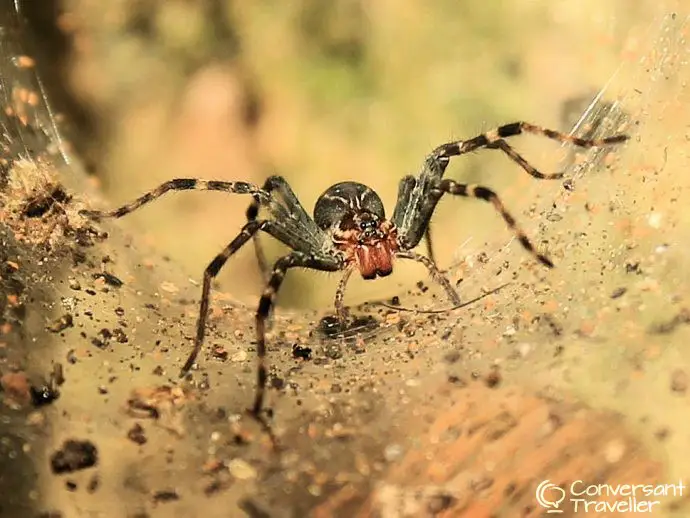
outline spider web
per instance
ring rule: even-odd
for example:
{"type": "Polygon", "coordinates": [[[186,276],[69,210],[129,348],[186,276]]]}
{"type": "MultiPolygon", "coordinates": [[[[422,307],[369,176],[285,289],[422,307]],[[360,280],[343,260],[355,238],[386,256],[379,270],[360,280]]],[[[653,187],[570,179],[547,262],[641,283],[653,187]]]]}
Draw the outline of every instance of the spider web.
{"type": "MultiPolygon", "coordinates": [[[[528,189],[522,189],[519,204],[530,207],[527,214],[515,213],[523,227],[539,246],[556,259],[556,271],[552,272],[542,270],[512,237],[485,240],[483,236],[471,236],[456,247],[448,274],[454,281],[463,280],[458,286],[463,300],[482,305],[483,296],[491,296],[498,288],[521,282],[520,303],[527,304],[535,299],[539,291],[528,287],[550,279],[567,281],[568,272],[557,264],[567,258],[571,245],[569,233],[575,236],[586,234],[587,227],[583,223],[581,231],[568,227],[568,212],[577,212],[570,199],[580,193],[595,203],[614,205],[618,214],[609,224],[614,225],[625,217],[637,218],[634,206],[627,206],[617,198],[611,175],[633,175],[624,167],[625,153],[634,153],[634,146],[639,145],[641,133],[655,118],[661,107],[676,101],[669,97],[669,82],[680,83],[690,78],[690,45],[686,38],[690,25],[690,15],[675,13],[668,3],[647,26],[642,35],[630,34],[632,43],[602,88],[564,103],[563,120],[571,128],[569,133],[584,138],[599,138],[622,132],[632,137],[626,145],[585,150],[563,144],[563,156],[556,169],[565,173],[565,180],[557,182],[532,182],[528,189]]],[[[460,319],[467,306],[451,308],[440,300],[417,294],[401,298],[400,308],[405,314],[414,309],[423,314],[456,313],[460,319]]],[[[394,326],[383,321],[378,327],[367,325],[350,327],[343,335],[350,336],[361,333],[368,337],[394,326]]],[[[382,301],[363,305],[360,309],[384,307],[393,312],[395,308],[382,301]]],[[[646,196],[641,178],[634,197],[646,196]]],[[[663,147],[663,137],[659,145],[663,147]]]]}
{"type": "MultiPolygon", "coordinates": [[[[0,182],[7,181],[7,173],[17,161],[24,160],[59,167],[62,174],[70,174],[77,162],[70,154],[70,148],[60,124],[60,117],[53,110],[32,55],[32,37],[22,14],[21,2],[4,1],[0,10],[0,100],[4,107],[0,117],[1,141],[0,182]]],[[[662,78],[688,76],[688,46],[684,36],[690,24],[688,18],[666,11],[651,21],[635,52],[623,59],[604,87],[588,96],[573,100],[564,108],[572,122],[572,134],[595,138],[621,131],[630,132],[635,142],[635,133],[641,125],[653,117],[653,112],[642,112],[640,104],[649,103],[664,95],[662,78]]],[[[602,180],[605,189],[605,172],[601,171],[609,157],[614,161],[620,148],[583,151],[569,149],[559,168],[567,173],[563,183],[534,186],[522,196],[526,206],[537,191],[542,194],[531,208],[532,218],[518,217],[530,236],[546,236],[547,242],[551,233],[558,230],[559,207],[590,177],[602,180]]],[[[510,275],[517,265],[529,259],[514,241],[487,243],[471,237],[457,247],[449,274],[464,278],[460,288],[465,301],[473,300],[511,281],[510,275]],[[509,258],[510,268],[502,267],[509,258]]],[[[403,297],[402,308],[437,312],[449,307],[427,297],[422,296],[411,299],[403,297]]],[[[343,334],[349,336],[364,332],[364,338],[392,326],[385,323],[374,327],[368,323],[348,328],[343,334]]],[[[534,296],[529,292],[525,292],[526,299],[534,296]]],[[[27,184],[36,181],[27,177],[27,184]]]]}
{"type": "MultiPolygon", "coordinates": [[[[668,105],[676,100],[667,97],[669,82],[682,82],[690,77],[690,45],[686,37],[690,24],[690,16],[674,12],[668,7],[649,23],[642,37],[631,36],[633,49],[626,52],[619,65],[600,90],[565,103],[563,117],[571,127],[570,134],[586,138],[599,138],[622,132],[629,134],[631,138],[627,145],[587,150],[575,149],[565,143],[562,147],[565,156],[556,169],[565,173],[565,180],[560,182],[533,182],[527,190],[523,190],[519,200],[523,206],[530,206],[528,215],[515,212],[518,220],[538,245],[549,253],[551,241],[556,241],[556,251],[567,255],[568,244],[558,235],[567,231],[562,215],[570,200],[579,191],[593,193],[596,199],[616,204],[615,193],[608,180],[611,174],[630,174],[616,165],[640,140],[639,134],[649,123],[653,123],[660,104],[668,105]]],[[[531,260],[513,237],[492,243],[470,237],[456,248],[450,272],[462,271],[465,278],[461,286],[465,299],[509,281],[518,263],[525,265],[531,260]],[[506,261],[511,265],[505,268],[506,261]]],[[[532,298],[535,294],[526,290],[523,301],[532,298]]],[[[618,206],[624,212],[631,212],[635,209],[618,206]]],[[[558,253],[556,257],[556,270],[559,260],[558,253]]]]}
{"type": "Polygon", "coordinates": [[[31,36],[21,10],[21,3],[4,1],[0,10],[0,101],[4,107],[0,121],[0,128],[2,132],[2,166],[0,174],[4,177],[15,162],[22,159],[27,160],[48,161],[57,166],[71,164],[67,145],[58,126],[58,117],[54,112],[47,98],[45,86],[37,73],[31,36]]]}

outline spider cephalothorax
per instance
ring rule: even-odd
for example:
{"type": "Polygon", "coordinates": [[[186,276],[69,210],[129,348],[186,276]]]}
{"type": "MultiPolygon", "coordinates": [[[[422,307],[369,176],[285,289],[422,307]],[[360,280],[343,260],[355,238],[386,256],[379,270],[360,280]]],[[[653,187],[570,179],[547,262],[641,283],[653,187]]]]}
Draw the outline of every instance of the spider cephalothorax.
{"type": "Polygon", "coordinates": [[[391,274],[393,269],[393,257],[398,250],[397,233],[394,225],[385,218],[385,211],[379,196],[370,188],[357,182],[341,182],[327,189],[317,200],[314,211],[314,220],[320,228],[330,233],[334,246],[344,254],[344,260],[349,267],[356,266],[364,279],[373,279],[378,276],[383,277],[391,274]]]}
{"type": "Polygon", "coordinates": [[[567,135],[524,122],[514,122],[469,139],[442,144],[433,150],[425,159],[419,174],[406,176],[400,181],[396,205],[390,220],[386,220],[383,204],[377,194],[370,188],[356,182],[341,182],[327,189],[316,202],[313,218],[307,213],[285,180],[278,176],[271,176],[261,188],[245,182],[208,181],[193,179],[177,179],[169,181],[128,204],[110,212],[84,211],[94,218],[123,216],[171,190],[213,190],[239,194],[251,194],[254,200],[247,210],[247,222],[237,236],[211,262],[205,270],[194,347],[182,369],[181,375],[186,374],[194,364],[203,343],[208,312],[211,282],[229,258],[247,242],[254,237],[259,265],[266,278],[266,285],[260,299],[256,315],[256,338],[258,362],[256,396],[250,412],[260,421],[268,372],[266,363],[265,324],[287,270],[297,267],[344,273],[335,295],[336,314],[342,319],[345,315],[343,302],[345,286],[353,270],[357,269],[366,280],[388,275],[393,271],[393,258],[414,260],[423,264],[455,304],[459,304],[459,297],[447,278],[438,270],[433,259],[429,223],[439,201],[444,194],[476,198],[491,203],[524,248],[546,267],[553,267],[551,260],[537,251],[495,192],[486,187],[461,183],[443,177],[451,158],[482,148],[500,150],[532,176],[539,179],[556,179],[564,177],[562,173],[547,175],[540,173],[510,146],[505,139],[526,132],[583,147],[601,146],[623,142],[629,137],[623,134],[600,139],[584,139],[567,135]],[[275,262],[272,269],[268,268],[260,244],[256,238],[259,231],[265,232],[293,250],[275,262]],[[428,257],[412,251],[425,236],[427,241],[428,257]],[[267,213],[267,217],[258,219],[262,207],[267,213]]]}

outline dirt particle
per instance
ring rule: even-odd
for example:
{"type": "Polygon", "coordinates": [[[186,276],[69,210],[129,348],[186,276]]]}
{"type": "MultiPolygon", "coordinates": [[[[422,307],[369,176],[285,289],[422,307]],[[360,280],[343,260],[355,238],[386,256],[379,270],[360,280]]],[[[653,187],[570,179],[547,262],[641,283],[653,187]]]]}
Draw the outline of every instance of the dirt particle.
{"type": "Polygon", "coordinates": [[[324,352],[327,358],[334,360],[341,358],[343,354],[340,344],[333,342],[325,345],[324,352]]]}
{"type": "Polygon", "coordinates": [[[154,492],[152,496],[154,503],[165,503],[179,500],[180,498],[179,494],[173,489],[165,489],[159,490],[154,492]]]}
{"type": "Polygon", "coordinates": [[[320,320],[318,325],[318,329],[320,333],[328,337],[335,337],[342,331],[342,327],[336,316],[331,315],[327,315],[320,320]]]}
{"type": "Polygon", "coordinates": [[[112,333],[113,338],[119,343],[128,343],[129,340],[127,335],[126,334],[123,329],[119,328],[115,328],[112,333]]]}
{"type": "Polygon", "coordinates": [[[33,411],[27,416],[26,423],[27,425],[32,426],[39,427],[44,425],[46,420],[45,414],[40,411],[33,411]]]}
{"type": "Polygon", "coordinates": [[[58,333],[70,327],[73,327],[73,319],[72,314],[66,313],[49,325],[46,329],[51,332],[58,333]]]}
{"type": "Polygon", "coordinates": [[[663,427],[658,430],[654,434],[657,440],[662,442],[666,440],[670,435],[670,430],[667,428],[663,427]]]}
{"type": "Polygon", "coordinates": [[[502,380],[502,376],[498,367],[494,366],[485,379],[486,386],[490,388],[495,388],[499,386],[502,380]]]}
{"type": "Polygon", "coordinates": [[[165,292],[173,294],[178,292],[179,288],[173,283],[171,282],[165,281],[160,284],[160,286],[161,290],[165,292]]]}
{"type": "Polygon", "coordinates": [[[394,443],[386,446],[384,450],[384,457],[387,462],[394,462],[400,459],[403,455],[404,451],[401,445],[396,443],[394,443]]]}
{"type": "Polygon", "coordinates": [[[133,442],[139,445],[143,445],[147,442],[147,438],[145,435],[144,429],[139,423],[135,423],[131,429],[127,433],[127,438],[133,442]]]}
{"type": "Polygon", "coordinates": [[[625,272],[629,274],[634,274],[632,273],[639,275],[642,273],[639,262],[626,262],[625,267],[625,272]]]}
{"type": "Polygon", "coordinates": [[[618,287],[620,288],[617,288],[611,293],[610,298],[612,299],[616,299],[621,297],[627,292],[627,288],[623,287],[618,287]]]}
{"type": "Polygon", "coordinates": [[[101,349],[105,349],[108,345],[112,337],[112,333],[108,328],[104,328],[99,331],[98,336],[94,337],[91,341],[92,345],[93,345],[101,349]]]}
{"type": "Polygon", "coordinates": [[[17,403],[20,404],[25,404],[29,402],[31,398],[31,388],[26,374],[22,372],[11,372],[3,375],[0,379],[0,386],[7,396],[17,403]]]}
{"type": "MultiPolygon", "coordinates": [[[[18,68],[33,68],[35,65],[35,60],[31,57],[27,55],[19,55],[15,57],[14,56],[13,60],[15,64],[18,68]]],[[[59,515],[62,513],[55,512],[59,515]]],[[[47,514],[52,514],[51,512],[47,514]]]]}
{"type": "Polygon", "coordinates": [[[246,360],[248,356],[248,355],[247,351],[243,350],[242,350],[232,355],[231,360],[233,362],[242,362],[246,360]]]}
{"type": "Polygon", "coordinates": [[[44,406],[50,404],[59,398],[60,393],[54,385],[53,383],[49,383],[36,386],[32,385],[30,388],[31,400],[34,407],[44,406]]]}
{"type": "Polygon", "coordinates": [[[122,286],[124,282],[113,274],[106,272],[100,272],[93,274],[93,279],[102,279],[107,285],[118,288],[122,286]]]}
{"type": "Polygon", "coordinates": [[[281,390],[285,388],[286,383],[284,379],[280,377],[276,376],[272,376],[270,379],[270,387],[276,390],[281,390]]]}
{"type": "Polygon", "coordinates": [[[467,386],[467,382],[459,376],[452,374],[448,376],[448,382],[459,387],[465,387],[467,386]]]}
{"type": "Polygon", "coordinates": [[[352,348],[353,348],[354,352],[360,354],[366,352],[366,344],[364,340],[361,336],[357,336],[354,344],[352,348]]]}
{"type": "Polygon", "coordinates": [[[688,387],[688,375],[684,370],[680,369],[675,369],[671,375],[671,380],[670,387],[672,392],[680,394],[686,394],[688,387]]]}
{"type": "Polygon", "coordinates": [[[308,347],[304,347],[298,344],[293,344],[292,349],[292,354],[293,358],[298,359],[309,360],[311,359],[312,349],[308,347]]]}
{"type": "Polygon", "coordinates": [[[238,507],[246,513],[249,518],[271,518],[271,514],[261,509],[256,503],[249,499],[243,499],[238,503],[238,507]]]}
{"type": "Polygon", "coordinates": [[[97,448],[91,441],[83,440],[69,439],[64,442],[61,448],[53,453],[50,460],[52,471],[56,474],[66,473],[88,468],[97,464],[98,458],[97,448]]]}
{"type": "Polygon", "coordinates": [[[460,360],[461,356],[459,351],[455,350],[453,350],[448,352],[444,355],[443,360],[447,363],[451,364],[455,363],[460,360]]]}
{"type": "Polygon", "coordinates": [[[91,494],[97,491],[100,486],[100,479],[98,475],[99,474],[94,474],[91,478],[87,486],[87,492],[91,494]]]}
{"type": "Polygon", "coordinates": [[[448,509],[457,501],[456,497],[450,494],[443,493],[439,493],[430,496],[427,505],[427,509],[430,514],[434,516],[448,509]]]}
{"type": "Polygon", "coordinates": [[[233,477],[238,480],[252,480],[257,477],[257,473],[255,468],[245,461],[237,458],[230,461],[227,466],[228,470],[233,477]]]}
{"type": "Polygon", "coordinates": [[[74,349],[70,349],[67,353],[66,357],[66,361],[70,364],[76,364],[78,360],[76,353],[74,349]]]}
{"type": "Polygon", "coordinates": [[[204,487],[204,493],[207,497],[221,492],[231,486],[230,482],[218,479],[214,480],[204,487]]]}
{"type": "Polygon", "coordinates": [[[227,360],[228,356],[228,351],[222,346],[218,344],[214,344],[212,350],[212,356],[217,359],[223,361],[227,360]]]}

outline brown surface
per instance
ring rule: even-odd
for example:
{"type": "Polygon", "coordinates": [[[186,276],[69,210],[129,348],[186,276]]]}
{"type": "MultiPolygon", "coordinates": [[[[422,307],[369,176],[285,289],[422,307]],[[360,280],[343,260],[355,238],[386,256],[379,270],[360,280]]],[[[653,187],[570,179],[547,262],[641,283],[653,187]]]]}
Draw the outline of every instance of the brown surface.
{"type": "MultiPolygon", "coordinates": [[[[585,408],[581,405],[522,394],[514,389],[490,389],[479,382],[457,389],[444,383],[438,393],[438,400],[417,417],[417,422],[425,425],[408,428],[409,435],[417,438],[401,459],[374,484],[372,493],[361,508],[354,503],[360,495],[348,485],[315,509],[312,514],[316,518],[339,516],[381,517],[390,516],[487,517],[542,516],[544,509],[535,503],[535,491],[539,482],[546,480],[566,488],[576,480],[616,485],[624,481],[654,484],[662,479],[661,467],[628,432],[620,416],[585,408]]],[[[561,517],[573,514],[572,504],[565,503],[561,517]]],[[[618,513],[622,516],[631,516],[635,513],[618,513]]],[[[614,497],[597,500],[615,501],[614,497]]]]}
{"type": "MultiPolygon", "coordinates": [[[[435,508],[442,516],[535,515],[534,487],[544,478],[558,483],[580,478],[614,483],[671,482],[688,477],[690,453],[687,386],[690,288],[687,129],[689,123],[687,19],[679,14],[654,20],[651,34],[632,31],[608,96],[620,100],[630,119],[631,143],[612,152],[602,162],[586,152],[570,158],[572,190],[522,177],[501,192],[515,200],[516,214],[559,265],[546,272],[514,245],[502,247],[508,237],[489,209],[484,220],[476,204],[465,210],[474,240],[465,246],[451,228],[437,233],[458,264],[448,271],[465,300],[510,281],[504,289],[461,310],[431,314],[392,310],[373,304],[353,308],[353,313],[373,315],[380,328],[353,334],[348,345],[322,337],[317,324],[330,305],[313,310],[277,309],[269,339],[271,423],[283,449],[276,455],[259,427],[242,413],[251,401],[255,379],[253,324],[256,296],[243,305],[234,293],[214,292],[209,338],[191,379],[179,381],[176,374],[190,348],[197,313],[198,277],[177,263],[195,246],[186,241],[166,259],[137,232],[126,233],[124,222],[105,222],[94,229],[76,213],[85,203],[98,206],[78,169],[48,170],[75,195],[42,218],[27,218],[20,209],[32,191],[15,190],[0,200],[1,373],[23,372],[45,378],[59,361],[66,377],[58,399],[44,407],[3,405],[0,432],[2,512],[17,517],[58,510],[64,516],[204,516],[360,516],[402,517],[401,505],[435,508]],[[98,449],[98,466],[63,476],[50,473],[49,457],[69,439],[90,440],[98,449]],[[311,361],[292,358],[294,343],[313,348],[311,361]],[[67,313],[72,316],[72,327],[54,326],[67,313]],[[124,282],[112,284],[105,272],[124,282]]],[[[390,285],[373,283],[371,302],[397,292],[402,307],[444,308],[448,303],[433,284],[415,285],[422,273],[397,267],[390,285]]],[[[32,185],[46,185],[44,165],[11,169],[32,185]]],[[[686,500],[663,499],[657,516],[687,516],[686,500]]],[[[155,216],[142,216],[143,228],[155,227],[155,216]]],[[[177,172],[160,167],[166,179],[177,172]]],[[[309,285],[326,284],[320,276],[309,285]]]]}

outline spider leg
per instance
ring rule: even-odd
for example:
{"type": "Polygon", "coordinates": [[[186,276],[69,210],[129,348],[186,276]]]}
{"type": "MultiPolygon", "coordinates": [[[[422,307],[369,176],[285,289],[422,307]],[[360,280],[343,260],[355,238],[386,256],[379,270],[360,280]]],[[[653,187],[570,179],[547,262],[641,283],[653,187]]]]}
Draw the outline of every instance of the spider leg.
{"type": "Polygon", "coordinates": [[[347,312],[345,308],[344,301],[345,289],[351,275],[354,270],[351,268],[345,270],[344,274],[339,282],[335,295],[334,303],[336,315],[340,325],[341,329],[345,328],[347,317],[347,312]]]}
{"type": "MultiPolygon", "coordinates": [[[[306,220],[311,219],[304,209],[284,177],[275,175],[267,178],[261,190],[269,194],[277,190],[292,212],[298,213],[298,220],[304,224],[306,220]]],[[[258,234],[253,237],[257,262],[263,277],[267,282],[270,274],[270,270],[258,234]]],[[[246,216],[248,221],[254,221],[258,216],[262,201],[260,195],[254,195],[253,200],[247,209],[246,216]]]]}
{"type": "Polygon", "coordinates": [[[481,148],[498,149],[504,153],[530,175],[539,179],[558,179],[563,177],[563,173],[543,174],[531,165],[504,140],[507,138],[525,133],[544,136],[550,139],[586,148],[610,145],[626,141],[630,136],[623,134],[597,139],[589,139],[572,136],[525,122],[514,122],[468,139],[443,144],[434,149],[425,159],[423,168],[412,187],[401,185],[394,215],[392,220],[399,230],[401,243],[406,250],[416,246],[422,238],[426,236],[427,246],[432,258],[433,252],[431,245],[431,233],[428,227],[436,206],[443,192],[439,187],[451,157],[459,156],[481,148]]]}
{"type": "Polygon", "coordinates": [[[433,251],[432,238],[431,226],[429,221],[425,230],[424,236],[427,250],[427,255],[430,260],[435,264],[436,264],[435,256],[433,251]]]}
{"type": "Polygon", "coordinates": [[[184,377],[194,364],[203,344],[208,316],[211,283],[230,257],[235,253],[251,238],[256,235],[258,231],[263,231],[289,246],[296,246],[290,239],[279,222],[268,220],[255,221],[247,222],[240,232],[209,264],[204,272],[202,291],[196,334],[193,349],[181,370],[180,377],[184,377]]]}
{"type": "Polygon", "coordinates": [[[261,416],[268,373],[265,356],[266,354],[265,323],[271,311],[278,291],[288,270],[297,267],[313,269],[323,271],[336,271],[341,270],[343,266],[336,258],[297,251],[292,252],[281,258],[275,263],[269,280],[260,299],[256,315],[257,349],[258,366],[257,371],[257,384],[254,404],[250,411],[253,417],[265,425],[261,416]]]}
{"type": "Polygon", "coordinates": [[[189,179],[173,179],[162,184],[133,201],[116,209],[109,211],[82,210],[79,214],[95,219],[99,219],[105,217],[113,217],[118,218],[130,213],[150,202],[158,198],[169,191],[180,190],[203,190],[222,191],[235,194],[253,194],[257,197],[265,197],[267,194],[260,190],[257,185],[245,182],[234,182],[205,180],[188,178],[189,179]]]}
{"type": "Polygon", "coordinates": [[[450,299],[455,306],[459,306],[462,302],[459,296],[449,281],[438,268],[434,262],[429,258],[420,254],[418,254],[410,250],[402,251],[395,254],[397,258],[408,259],[419,262],[427,268],[433,280],[442,286],[450,299]]]}
{"type": "Polygon", "coordinates": [[[540,135],[563,143],[567,143],[586,148],[603,146],[625,142],[630,136],[623,134],[619,134],[599,139],[588,139],[577,137],[522,121],[503,125],[491,131],[482,134],[470,139],[443,144],[435,149],[430,156],[431,160],[447,159],[453,156],[459,156],[483,147],[501,150],[512,160],[522,167],[529,174],[540,179],[557,179],[563,177],[562,173],[544,175],[532,166],[502,139],[526,133],[540,135]]]}
{"type": "Polygon", "coordinates": [[[254,235],[264,226],[270,222],[264,221],[253,221],[247,223],[236,237],[209,263],[204,272],[202,291],[200,306],[195,339],[193,348],[180,372],[180,377],[184,377],[194,364],[203,344],[208,316],[211,283],[230,257],[236,252],[254,235]]]}
{"type": "Polygon", "coordinates": [[[540,262],[551,269],[554,265],[550,259],[537,251],[525,233],[520,227],[513,216],[509,213],[496,193],[486,187],[475,185],[461,184],[449,179],[444,179],[441,183],[440,188],[441,192],[467,197],[474,197],[491,203],[518,239],[522,246],[540,262]]]}

